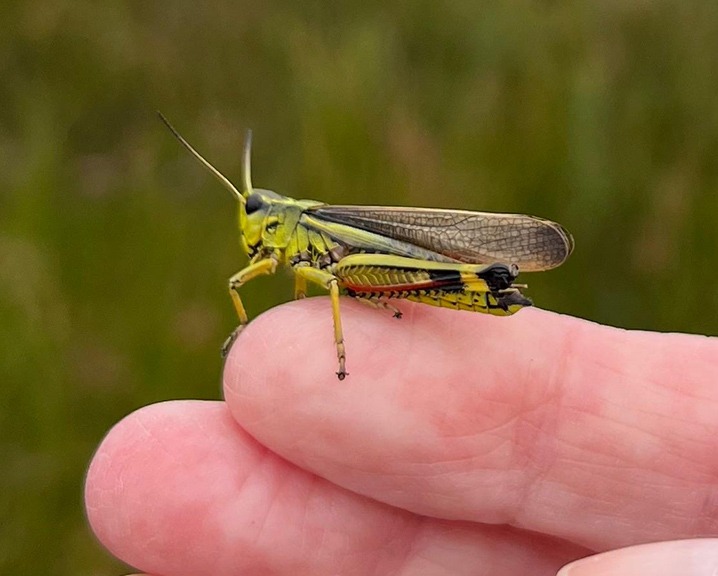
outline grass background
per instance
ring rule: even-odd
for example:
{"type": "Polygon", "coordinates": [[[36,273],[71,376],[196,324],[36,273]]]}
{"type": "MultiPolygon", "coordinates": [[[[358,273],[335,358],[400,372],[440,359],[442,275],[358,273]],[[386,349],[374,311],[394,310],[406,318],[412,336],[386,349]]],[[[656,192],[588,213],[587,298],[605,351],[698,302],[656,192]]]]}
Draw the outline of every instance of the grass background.
{"type": "MultiPolygon", "coordinates": [[[[176,398],[218,398],[221,366],[217,348],[234,325],[234,313],[225,291],[227,278],[242,266],[233,199],[178,146],[154,115],[160,108],[207,158],[237,182],[244,128],[255,129],[254,183],[289,195],[339,203],[398,204],[531,213],[559,221],[576,235],[576,252],[562,269],[528,277],[531,295],[540,306],[621,327],[718,334],[718,3],[672,0],[573,2],[528,1],[296,2],[291,0],[175,2],[37,0],[2,2],[0,17],[0,574],[93,575],[120,573],[124,568],[100,548],[87,528],[81,504],[83,474],[94,449],[113,422],[146,403],[176,398]]],[[[291,282],[264,278],[245,290],[251,315],[291,297],[291,282]]]]}

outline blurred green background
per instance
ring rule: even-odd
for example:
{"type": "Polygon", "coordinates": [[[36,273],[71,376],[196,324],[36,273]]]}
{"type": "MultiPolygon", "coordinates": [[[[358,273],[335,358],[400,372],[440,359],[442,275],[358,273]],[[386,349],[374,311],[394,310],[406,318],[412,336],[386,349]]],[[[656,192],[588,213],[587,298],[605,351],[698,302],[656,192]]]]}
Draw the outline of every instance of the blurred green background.
{"type": "MultiPolygon", "coordinates": [[[[34,2],[4,1],[0,7],[0,568],[0,574],[93,575],[120,573],[124,568],[100,548],[86,526],[81,503],[83,475],[94,448],[114,422],[144,404],[174,398],[219,398],[221,363],[217,349],[236,322],[225,282],[244,262],[238,246],[234,200],[183,151],[154,115],[159,108],[216,167],[238,182],[242,137],[247,126],[255,130],[253,173],[256,186],[329,202],[415,205],[529,213],[557,220],[574,233],[577,249],[565,267],[528,278],[532,298],[543,307],[622,327],[718,334],[718,289],[718,3],[699,1],[586,2],[474,1],[361,2],[225,1],[154,3],[145,2],[42,0],[34,2]]],[[[291,297],[290,281],[262,278],[245,290],[251,315],[291,297]]]]}

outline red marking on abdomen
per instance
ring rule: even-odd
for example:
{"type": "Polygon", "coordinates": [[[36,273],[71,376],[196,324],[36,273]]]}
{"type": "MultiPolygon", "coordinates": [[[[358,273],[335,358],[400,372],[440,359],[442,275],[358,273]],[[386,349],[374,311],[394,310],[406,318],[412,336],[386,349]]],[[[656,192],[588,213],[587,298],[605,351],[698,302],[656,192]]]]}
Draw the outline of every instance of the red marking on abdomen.
{"type": "Polygon", "coordinates": [[[448,287],[458,288],[455,283],[447,281],[426,281],[418,283],[387,284],[379,285],[356,284],[351,282],[343,281],[342,286],[355,292],[370,293],[398,292],[413,291],[424,291],[445,289],[448,287]]]}

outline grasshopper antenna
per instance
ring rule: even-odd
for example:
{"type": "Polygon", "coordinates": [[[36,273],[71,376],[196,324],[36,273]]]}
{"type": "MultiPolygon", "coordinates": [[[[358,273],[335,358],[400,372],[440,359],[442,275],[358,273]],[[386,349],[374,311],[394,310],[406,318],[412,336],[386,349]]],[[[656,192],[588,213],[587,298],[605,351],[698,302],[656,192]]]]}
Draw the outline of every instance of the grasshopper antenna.
{"type": "Polygon", "coordinates": [[[251,180],[251,156],[252,134],[252,130],[247,130],[245,137],[242,162],[242,192],[245,197],[248,197],[253,191],[251,180]]]}
{"type": "MultiPolygon", "coordinates": [[[[220,183],[232,193],[240,202],[244,204],[246,200],[242,193],[222,174],[196,151],[178,132],[161,112],[157,112],[159,117],[175,137],[204,167],[218,179],[220,183]]],[[[251,183],[249,169],[249,162],[251,142],[251,130],[245,143],[244,158],[245,165],[243,168],[243,187],[248,195],[251,191],[251,183]]]]}

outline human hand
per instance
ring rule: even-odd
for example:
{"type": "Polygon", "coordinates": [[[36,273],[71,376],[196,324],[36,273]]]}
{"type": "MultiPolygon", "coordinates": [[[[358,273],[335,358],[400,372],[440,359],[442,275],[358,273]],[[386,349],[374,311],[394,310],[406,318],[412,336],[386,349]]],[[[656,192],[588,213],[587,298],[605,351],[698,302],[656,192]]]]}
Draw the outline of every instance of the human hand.
{"type": "MultiPolygon", "coordinates": [[[[143,408],[120,422],[103,441],[89,469],[86,490],[88,517],[101,542],[118,557],[145,572],[165,576],[376,574],[430,574],[553,575],[565,562],[600,551],[640,542],[717,535],[718,526],[718,342],[715,338],[618,330],[531,308],[509,318],[459,313],[402,302],[402,321],[343,299],[342,310],[350,376],[337,383],[329,306],[327,299],[309,299],[270,310],[245,328],[228,358],[224,376],[225,402],[173,401],[143,408]]],[[[597,572],[584,561],[569,576],[643,574],[638,570],[597,572]]]]}

